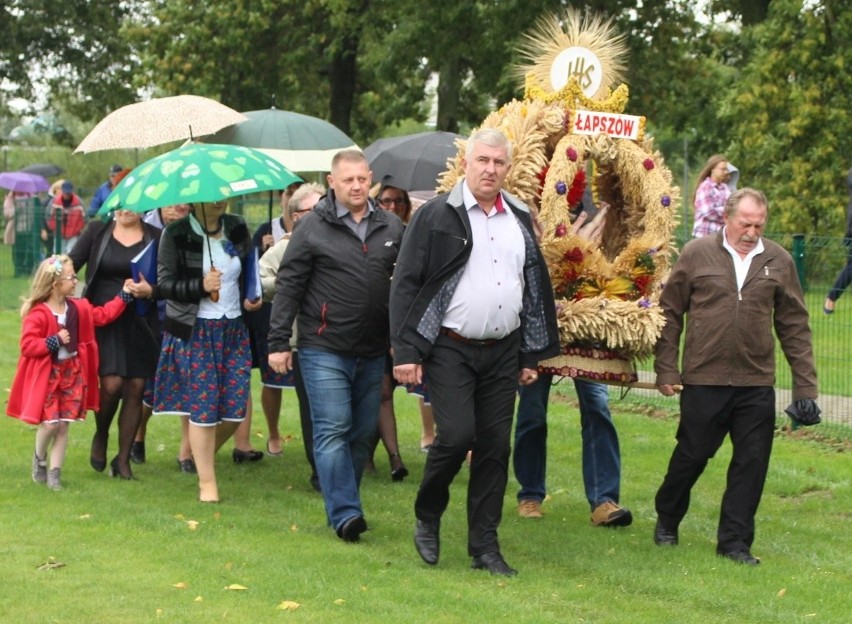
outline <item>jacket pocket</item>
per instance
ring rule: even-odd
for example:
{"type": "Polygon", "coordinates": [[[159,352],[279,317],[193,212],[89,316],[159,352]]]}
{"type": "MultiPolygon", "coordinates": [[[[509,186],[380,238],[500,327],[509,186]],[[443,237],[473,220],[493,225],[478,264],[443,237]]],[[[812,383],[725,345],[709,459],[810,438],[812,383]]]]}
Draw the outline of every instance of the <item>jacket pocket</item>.
{"type": "Polygon", "coordinates": [[[462,236],[455,234],[438,230],[434,230],[430,232],[429,250],[427,262],[427,275],[434,276],[441,274],[467,247],[469,243],[468,239],[462,236]]]}

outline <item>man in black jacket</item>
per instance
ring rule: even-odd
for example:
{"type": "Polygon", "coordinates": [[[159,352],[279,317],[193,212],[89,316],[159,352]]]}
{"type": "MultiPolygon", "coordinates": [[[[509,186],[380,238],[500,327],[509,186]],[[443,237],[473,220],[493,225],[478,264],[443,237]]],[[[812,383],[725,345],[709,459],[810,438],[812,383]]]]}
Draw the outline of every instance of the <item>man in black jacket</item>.
{"type": "Polygon", "coordinates": [[[292,353],[289,345],[293,322],[298,314],[298,342],[300,366],[310,404],[317,471],[330,525],[344,541],[356,542],[367,528],[359,494],[359,485],[377,423],[385,358],[389,348],[388,302],[391,277],[404,227],[399,217],[373,206],[368,196],[372,178],[365,156],[358,150],[344,150],[334,157],[328,181],[330,190],[295,228],[278,272],[269,333],[269,367],[282,374],[292,369],[292,353]]]}
{"type": "Polygon", "coordinates": [[[465,177],[449,194],[440,195],[419,209],[408,226],[394,274],[391,293],[391,339],[394,349],[394,374],[400,383],[419,383],[425,370],[438,434],[429,452],[415,507],[415,546],[426,564],[435,565],[439,557],[439,521],[449,502],[449,488],[469,449],[473,449],[468,490],[468,548],[473,568],[509,576],[517,574],[501,556],[497,536],[507,479],[512,419],[517,385],[535,382],[537,361],[556,355],[559,349],[553,297],[547,269],[535,240],[530,213],[520,200],[501,190],[511,164],[511,144],[499,130],[483,129],[470,136],[463,161],[465,177]]]}

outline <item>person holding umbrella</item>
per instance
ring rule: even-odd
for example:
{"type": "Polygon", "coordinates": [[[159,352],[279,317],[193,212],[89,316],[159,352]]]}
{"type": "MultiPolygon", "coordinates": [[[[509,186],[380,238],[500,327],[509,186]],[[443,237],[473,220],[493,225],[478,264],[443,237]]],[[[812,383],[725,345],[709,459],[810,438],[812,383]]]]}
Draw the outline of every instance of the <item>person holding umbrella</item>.
{"type": "Polygon", "coordinates": [[[162,234],[158,259],[158,294],[167,300],[164,338],[156,377],[154,413],[182,413],[190,417],[189,441],[199,480],[199,499],[203,502],[218,502],[219,495],[214,466],[214,453],[235,431],[244,418],[250,384],[251,356],[248,333],[242,318],[242,307],[251,312],[261,308],[261,301],[250,301],[244,297],[242,275],[251,245],[250,231],[241,217],[224,213],[228,202],[222,201],[194,203],[190,217],[169,224],[162,234]]]}

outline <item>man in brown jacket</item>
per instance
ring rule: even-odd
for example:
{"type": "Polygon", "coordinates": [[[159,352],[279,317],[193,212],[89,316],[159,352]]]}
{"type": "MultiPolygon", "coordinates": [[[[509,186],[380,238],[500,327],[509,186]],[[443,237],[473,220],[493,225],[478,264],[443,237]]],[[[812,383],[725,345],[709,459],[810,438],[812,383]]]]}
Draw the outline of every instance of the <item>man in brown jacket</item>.
{"type": "Polygon", "coordinates": [[[793,373],[793,399],[816,411],[817,384],[807,312],[792,257],[780,245],[761,237],[768,217],[768,203],[762,192],[743,188],[730,196],[725,208],[725,228],[716,235],[689,241],[675,264],[660,300],[667,321],[656,349],[657,388],[666,397],[675,394],[677,384],[683,386],[680,402],[681,415],[676,444],[666,476],[656,496],[657,522],[653,538],[657,545],[677,545],[679,524],[688,510],[691,489],[729,433],[733,449],[717,533],[717,554],[743,564],[756,565],[760,561],[749,552],[754,538],[754,521],[768,469],[775,425],[775,363],[773,327],[793,373]],[[680,338],[686,317],[686,335],[682,363],[678,368],[680,338]]]}

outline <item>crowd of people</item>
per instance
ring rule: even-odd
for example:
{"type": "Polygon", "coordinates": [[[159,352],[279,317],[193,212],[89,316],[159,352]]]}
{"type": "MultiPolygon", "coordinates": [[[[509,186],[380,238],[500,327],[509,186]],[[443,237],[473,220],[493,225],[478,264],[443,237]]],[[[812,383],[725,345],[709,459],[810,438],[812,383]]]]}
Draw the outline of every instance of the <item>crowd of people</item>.
{"type": "MultiPolygon", "coordinates": [[[[281,193],[282,213],[254,232],[221,201],[163,208],[144,216],[118,209],[109,221],[65,222],[60,232],[69,251],[40,262],[24,305],[21,356],[6,413],[38,427],[31,469],[33,480],[59,490],[69,425],[94,410],[96,426],[89,459],[94,470],[134,480],[132,464],[144,463],[146,425],[152,414],[179,414],[182,420],[178,470],[197,475],[199,501],[219,502],[215,452],[233,436],[235,463],[258,461],[266,455],[249,444],[251,367],[260,368],[262,409],[268,430],[265,454],[278,457],[284,448],[279,426],[282,388],[295,387],[310,483],[322,496],[329,526],[345,542],[358,542],[369,527],[359,488],[380,440],[387,452],[392,480],[401,481],[410,474],[401,456],[393,407],[394,388],[400,384],[421,395],[425,468],[414,502],[413,536],[416,551],[428,566],[439,563],[442,518],[448,510],[453,480],[466,461],[471,468],[466,495],[470,567],[509,577],[518,573],[505,559],[498,537],[511,457],[519,485],[517,513],[524,518],[542,518],[546,487],[547,406],[553,375],[539,375],[538,363],[560,352],[555,303],[548,270],[538,244],[535,211],[502,188],[512,164],[512,144],[500,130],[482,129],[470,136],[462,161],[464,179],[413,212],[409,192],[387,177],[374,187],[367,159],[359,150],[343,150],[333,158],[326,188],[315,183],[293,185],[281,193]],[[144,253],[157,253],[156,280],[133,276],[130,265],[144,253]],[[256,250],[263,297],[250,298],[245,283],[256,250]],[[108,462],[110,429],[118,412],[118,445],[108,462]],[[87,267],[83,297],[73,297],[79,269],[87,267]],[[513,458],[511,437],[519,393],[513,458]]],[[[681,391],[681,418],[669,469],[656,497],[655,544],[676,546],[691,488],[727,434],[734,446],[718,529],[717,554],[753,566],[754,519],[766,476],[774,426],[774,328],[794,373],[793,395],[800,409],[815,411],[817,390],[807,313],[790,254],[762,236],[769,212],[765,196],[752,188],[731,192],[726,185],[727,160],[714,156],[699,187],[701,226],[675,263],[660,301],[667,321],[655,360],[658,388],[666,396],[681,391]]],[[[580,409],[583,480],[593,526],[630,526],[633,514],[620,504],[621,454],[605,385],[574,379],[580,409]]],[[[600,219],[586,217],[575,222],[573,232],[586,238],[600,237],[600,219]]],[[[77,209],[72,186],[63,185],[53,202],[58,210],[77,209]]],[[[109,189],[121,179],[117,166],[105,186],[109,189]]]]}

